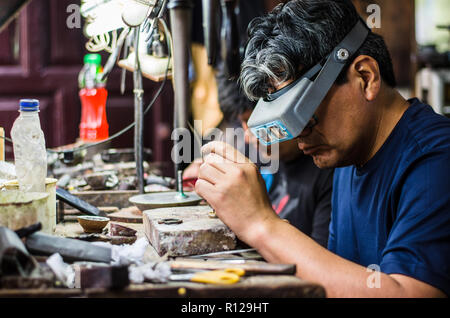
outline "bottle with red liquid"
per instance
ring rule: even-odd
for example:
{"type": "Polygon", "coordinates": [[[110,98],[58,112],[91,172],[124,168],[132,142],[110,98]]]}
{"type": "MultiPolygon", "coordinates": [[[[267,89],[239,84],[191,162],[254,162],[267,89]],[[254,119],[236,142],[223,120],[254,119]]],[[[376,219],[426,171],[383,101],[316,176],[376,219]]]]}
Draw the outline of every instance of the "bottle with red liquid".
{"type": "Polygon", "coordinates": [[[105,83],[100,81],[98,75],[102,72],[101,61],[101,56],[98,54],[87,54],[84,58],[84,66],[79,75],[78,79],[80,91],[79,92],[82,108],[81,117],[81,121],[79,125],[80,139],[86,142],[95,142],[107,139],[109,136],[109,127],[106,115],[106,109],[107,91],[105,87],[105,83]]]}

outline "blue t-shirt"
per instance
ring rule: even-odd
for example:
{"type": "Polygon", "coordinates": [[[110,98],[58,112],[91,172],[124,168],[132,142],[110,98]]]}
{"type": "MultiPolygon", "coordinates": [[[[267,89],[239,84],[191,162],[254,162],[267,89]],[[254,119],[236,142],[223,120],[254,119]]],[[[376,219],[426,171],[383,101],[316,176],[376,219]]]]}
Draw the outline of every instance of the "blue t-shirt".
{"type": "Polygon", "coordinates": [[[381,148],[369,162],[360,168],[353,166],[336,169],[334,175],[332,205],[332,220],[330,224],[329,250],[349,260],[364,266],[377,265],[384,274],[402,274],[432,285],[450,296],[450,120],[435,113],[430,106],[423,104],[417,99],[411,99],[411,104],[381,148]]]}

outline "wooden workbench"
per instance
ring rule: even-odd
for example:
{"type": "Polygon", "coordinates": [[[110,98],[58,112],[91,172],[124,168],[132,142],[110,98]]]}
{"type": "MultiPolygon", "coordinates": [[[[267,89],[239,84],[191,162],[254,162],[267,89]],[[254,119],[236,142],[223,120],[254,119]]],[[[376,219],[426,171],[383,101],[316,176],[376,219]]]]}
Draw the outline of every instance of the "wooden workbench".
{"type": "MultiPolygon", "coordinates": [[[[294,276],[276,275],[272,276],[266,275],[260,275],[256,276],[243,277],[240,282],[232,285],[215,285],[187,282],[171,282],[163,284],[143,283],[145,284],[131,284],[126,289],[116,291],[105,289],[77,289],[57,288],[35,289],[0,289],[0,297],[41,298],[39,297],[50,298],[84,297],[91,298],[109,298],[113,297],[122,298],[143,298],[147,297],[162,298],[230,298],[234,297],[241,298],[318,298],[325,297],[325,292],[322,286],[302,280],[294,276]]],[[[70,237],[83,232],[81,226],[73,221],[57,225],[56,234],[70,237]]],[[[160,258],[154,249],[150,245],[145,256],[147,260],[154,261],[160,258]]],[[[138,238],[143,236],[143,224],[134,224],[118,223],[136,229],[138,238]]]]}
{"type": "Polygon", "coordinates": [[[65,289],[61,288],[16,290],[12,289],[0,289],[0,297],[43,298],[57,298],[78,297],[101,298],[143,298],[147,297],[158,298],[266,298],[320,298],[325,297],[324,289],[319,285],[306,282],[294,276],[266,276],[260,276],[244,277],[236,284],[224,286],[185,282],[180,283],[154,284],[147,283],[143,284],[133,284],[122,290],[118,291],[103,289],[65,289]]]}

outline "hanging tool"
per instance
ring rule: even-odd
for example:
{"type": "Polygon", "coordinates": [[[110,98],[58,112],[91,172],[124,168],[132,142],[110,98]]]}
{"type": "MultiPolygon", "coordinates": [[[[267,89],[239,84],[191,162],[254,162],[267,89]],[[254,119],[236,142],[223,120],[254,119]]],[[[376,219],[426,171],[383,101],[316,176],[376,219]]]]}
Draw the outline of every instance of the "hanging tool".
{"type": "Polygon", "coordinates": [[[185,274],[174,274],[169,276],[169,280],[174,281],[188,281],[201,283],[225,285],[234,284],[240,281],[240,277],[245,276],[245,270],[238,268],[226,268],[222,270],[203,271],[195,273],[185,274]]]}
{"type": "Polygon", "coordinates": [[[104,67],[103,71],[100,75],[100,79],[101,81],[105,81],[115,65],[117,61],[120,54],[120,52],[125,41],[131,29],[128,27],[124,29],[123,29],[121,33],[118,38],[116,47],[110,55],[104,67]]]}
{"type": "MultiPolygon", "coordinates": [[[[188,75],[190,56],[190,45],[192,14],[193,3],[189,0],[170,0],[167,7],[170,11],[170,20],[171,24],[174,50],[173,59],[173,64],[175,101],[174,114],[174,130],[179,132],[180,129],[187,129],[187,112],[190,107],[190,100],[191,102],[189,75],[188,75]]],[[[182,161],[179,151],[174,151],[174,173],[177,180],[177,191],[179,183],[179,176],[178,171],[183,169],[180,168],[182,161]]],[[[178,150],[181,136],[174,138],[174,148],[178,150]]]]}
{"type": "MultiPolygon", "coordinates": [[[[134,30],[134,41],[133,43],[135,55],[135,65],[133,73],[133,77],[134,87],[133,91],[135,98],[134,97],[135,115],[135,132],[134,136],[135,156],[137,180],[139,193],[143,194],[145,190],[143,160],[143,133],[144,129],[143,112],[143,89],[141,67],[139,59],[139,45],[140,29],[144,22],[144,25],[148,15],[153,13],[154,7],[148,13],[149,6],[146,4],[139,4],[139,1],[135,1],[134,7],[130,8],[133,10],[125,10],[122,14],[123,22],[134,30]],[[147,10],[139,10],[139,8],[145,9],[147,10]]],[[[154,18],[152,24],[153,25],[159,20],[154,18]]],[[[162,14],[163,8],[161,6],[159,13],[162,14]]]]}
{"type": "Polygon", "coordinates": [[[139,193],[143,194],[145,191],[143,160],[143,93],[144,93],[143,89],[141,69],[139,59],[138,45],[139,41],[139,26],[134,29],[134,34],[135,64],[135,68],[133,73],[134,85],[134,89],[133,91],[135,96],[134,100],[135,112],[135,132],[134,137],[135,153],[136,169],[139,193]]]}
{"type": "MultiPolygon", "coordinates": [[[[129,35],[127,35],[126,38],[124,46],[123,57],[125,59],[127,58],[130,50],[129,49],[131,45],[132,41],[132,37],[129,35]]],[[[125,90],[126,72],[127,70],[124,68],[122,68],[121,73],[121,78],[120,91],[122,95],[124,94],[125,90]]]]}
{"type": "Polygon", "coordinates": [[[222,9],[222,17],[221,40],[221,55],[224,65],[225,75],[229,78],[238,77],[240,70],[239,39],[237,20],[235,12],[237,0],[220,0],[222,9]]]}
{"type": "Polygon", "coordinates": [[[217,47],[217,41],[218,39],[216,25],[217,27],[217,13],[219,6],[218,0],[202,0],[203,29],[204,35],[204,41],[209,65],[215,65],[216,61],[217,47]]]}
{"type": "Polygon", "coordinates": [[[163,0],[165,1],[158,1],[154,8],[153,9],[150,13],[148,17],[144,22],[142,30],[147,33],[147,38],[146,36],[145,42],[149,42],[150,38],[151,39],[155,29],[156,29],[159,21],[163,16],[165,12],[167,5],[167,0],[163,0]]]}

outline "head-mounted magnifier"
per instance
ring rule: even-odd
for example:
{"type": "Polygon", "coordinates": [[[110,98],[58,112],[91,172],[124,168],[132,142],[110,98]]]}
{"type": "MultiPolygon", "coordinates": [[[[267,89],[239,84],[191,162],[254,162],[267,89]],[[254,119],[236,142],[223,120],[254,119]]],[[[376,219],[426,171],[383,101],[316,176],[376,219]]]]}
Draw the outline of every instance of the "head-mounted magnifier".
{"type": "Polygon", "coordinates": [[[268,145],[292,139],[298,136],[305,128],[337,78],[347,63],[361,46],[369,34],[369,30],[365,23],[360,19],[358,22],[342,41],[334,48],[332,52],[321,61],[307,71],[303,76],[279,90],[259,100],[253,112],[248,121],[248,125],[253,134],[257,137],[262,144],[268,145]]]}

